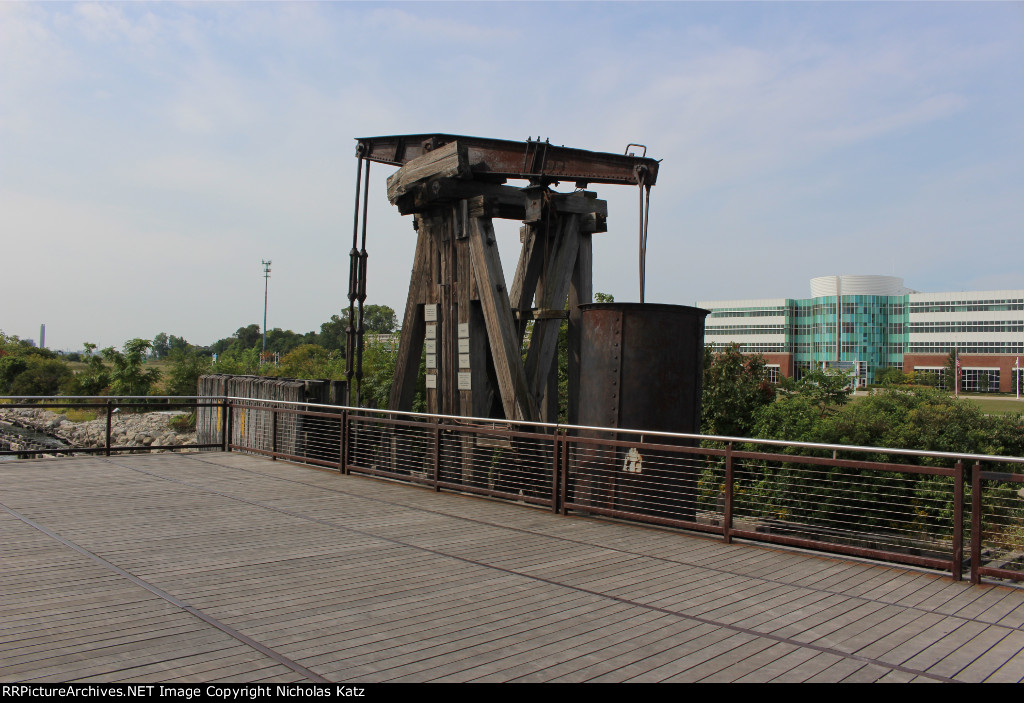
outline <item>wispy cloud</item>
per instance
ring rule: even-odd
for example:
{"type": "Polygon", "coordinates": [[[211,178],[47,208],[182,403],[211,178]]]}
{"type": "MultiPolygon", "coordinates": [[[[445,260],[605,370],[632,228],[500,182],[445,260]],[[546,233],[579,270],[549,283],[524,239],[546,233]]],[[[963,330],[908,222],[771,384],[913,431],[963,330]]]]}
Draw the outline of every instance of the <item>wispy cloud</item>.
{"type": "MultiPolygon", "coordinates": [[[[614,152],[638,140],[664,163],[652,202],[648,293],[654,300],[689,303],[697,299],[806,294],[806,279],[859,261],[861,271],[904,274],[912,286],[927,290],[954,275],[965,286],[1019,280],[1024,101],[1018,89],[1024,79],[1024,15],[1007,4],[952,4],[474,3],[0,4],[0,207],[17,241],[5,249],[26,256],[45,249],[53,279],[46,295],[5,312],[0,328],[31,336],[43,317],[57,346],[63,329],[76,330],[66,344],[77,344],[90,326],[104,329],[93,340],[110,345],[144,332],[138,320],[207,343],[262,315],[259,258],[275,259],[274,302],[282,326],[311,330],[344,303],[354,175],[353,137],[387,133],[441,131],[520,139],[539,135],[568,145],[614,152]],[[130,294],[115,298],[126,312],[99,321],[68,310],[78,304],[74,272],[85,267],[122,284],[130,294]],[[993,258],[951,256],[965,236],[993,258]],[[204,279],[202,286],[182,286],[185,270],[204,279]],[[212,311],[209,299],[233,301],[212,311]]],[[[384,167],[373,167],[371,218],[371,301],[402,306],[412,249],[412,230],[383,197],[384,167]]],[[[636,295],[636,192],[597,187],[610,206],[610,230],[595,245],[595,287],[628,299],[636,295]]],[[[0,278],[0,296],[35,286],[32,272],[15,270],[0,278]]],[[[516,233],[510,228],[501,256],[513,267],[516,233]]]]}

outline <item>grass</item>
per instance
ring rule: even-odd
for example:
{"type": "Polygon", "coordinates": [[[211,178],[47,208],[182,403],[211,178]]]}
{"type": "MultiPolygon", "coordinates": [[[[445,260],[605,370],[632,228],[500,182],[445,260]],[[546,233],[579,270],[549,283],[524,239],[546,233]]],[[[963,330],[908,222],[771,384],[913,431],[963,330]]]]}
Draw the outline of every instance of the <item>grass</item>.
{"type": "MultiPolygon", "coordinates": [[[[1014,395],[976,394],[961,394],[961,398],[978,406],[983,413],[991,415],[1004,414],[1024,414],[1024,397],[1018,401],[1014,395]]],[[[861,402],[867,395],[855,395],[850,398],[851,403],[861,402]]]]}
{"type": "Polygon", "coordinates": [[[1001,397],[965,396],[968,401],[980,407],[981,411],[987,414],[1017,414],[1024,413],[1024,400],[1018,400],[1014,397],[1001,397]]]}
{"type": "Polygon", "coordinates": [[[95,411],[91,411],[86,409],[70,408],[50,408],[51,411],[65,416],[68,421],[77,422],[91,421],[96,419],[99,414],[95,411]]]}

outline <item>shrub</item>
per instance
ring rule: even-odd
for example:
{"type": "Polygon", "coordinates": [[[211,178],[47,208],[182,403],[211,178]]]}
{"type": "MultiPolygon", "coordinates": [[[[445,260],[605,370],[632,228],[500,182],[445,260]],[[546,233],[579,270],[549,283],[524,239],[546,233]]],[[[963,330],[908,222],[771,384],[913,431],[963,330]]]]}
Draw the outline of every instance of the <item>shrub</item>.
{"type": "Polygon", "coordinates": [[[190,413],[177,415],[171,418],[168,424],[170,428],[180,433],[186,433],[195,431],[196,425],[196,414],[194,412],[190,413]]]}

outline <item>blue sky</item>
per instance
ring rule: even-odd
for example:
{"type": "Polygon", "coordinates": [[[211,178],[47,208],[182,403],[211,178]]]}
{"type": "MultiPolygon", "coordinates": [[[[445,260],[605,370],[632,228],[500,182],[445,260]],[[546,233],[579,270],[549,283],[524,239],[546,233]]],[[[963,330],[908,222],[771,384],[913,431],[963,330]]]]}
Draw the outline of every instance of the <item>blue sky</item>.
{"type": "MultiPolygon", "coordinates": [[[[1024,3],[472,3],[1,3],[0,21],[0,330],[33,339],[44,322],[50,348],[77,349],[87,340],[106,346],[164,331],[205,345],[263,317],[261,258],[273,259],[268,326],[308,332],[346,305],[356,138],[381,134],[439,132],[517,139],[540,136],[567,146],[617,152],[637,141],[663,162],[652,198],[647,274],[648,301],[687,304],[706,299],[808,295],[809,277],[845,273],[898,275],[919,291],[1024,289],[1024,3]]],[[[414,242],[411,224],[388,205],[383,182],[391,167],[372,169],[368,302],[403,307],[414,242]]],[[[595,288],[624,301],[637,299],[635,190],[608,186],[594,188],[610,202],[609,232],[595,241],[595,288]]],[[[516,264],[517,228],[498,229],[506,270],[516,264]]]]}

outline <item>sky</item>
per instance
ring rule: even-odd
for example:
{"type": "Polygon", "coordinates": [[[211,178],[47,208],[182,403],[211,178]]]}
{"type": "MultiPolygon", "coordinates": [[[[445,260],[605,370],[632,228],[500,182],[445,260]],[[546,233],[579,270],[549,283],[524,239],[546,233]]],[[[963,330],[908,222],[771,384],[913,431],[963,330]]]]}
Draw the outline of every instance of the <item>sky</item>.
{"type": "MultiPolygon", "coordinates": [[[[356,137],[437,132],[519,140],[541,137],[566,146],[618,153],[634,142],[662,161],[651,199],[646,300],[692,306],[698,300],[808,296],[810,277],[840,274],[897,275],[913,290],[932,291],[1024,289],[1024,3],[711,2],[205,3],[2,3],[0,7],[0,331],[36,340],[42,323],[50,349],[78,350],[86,340],[104,347],[165,332],[205,346],[263,318],[263,259],[272,260],[267,325],[307,333],[346,307],[353,213],[356,137]]],[[[402,318],[415,241],[411,223],[387,203],[384,180],[395,168],[376,164],[370,172],[368,303],[392,306],[402,318]]],[[[636,189],[622,186],[592,186],[609,204],[608,233],[594,236],[594,288],[625,302],[638,300],[636,189]]],[[[517,224],[500,223],[499,246],[508,277],[518,257],[517,224]]]]}

